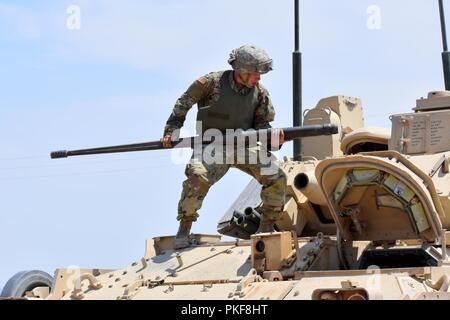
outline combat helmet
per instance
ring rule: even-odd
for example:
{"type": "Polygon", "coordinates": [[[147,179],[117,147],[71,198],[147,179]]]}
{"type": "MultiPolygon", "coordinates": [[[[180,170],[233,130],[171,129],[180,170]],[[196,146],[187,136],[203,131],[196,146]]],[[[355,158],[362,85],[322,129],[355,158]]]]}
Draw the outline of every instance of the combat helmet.
{"type": "Polygon", "coordinates": [[[272,60],[264,50],[255,46],[251,45],[245,45],[231,51],[228,62],[232,67],[235,70],[243,72],[258,72],[264,74],[272,70],[272,60]]]}

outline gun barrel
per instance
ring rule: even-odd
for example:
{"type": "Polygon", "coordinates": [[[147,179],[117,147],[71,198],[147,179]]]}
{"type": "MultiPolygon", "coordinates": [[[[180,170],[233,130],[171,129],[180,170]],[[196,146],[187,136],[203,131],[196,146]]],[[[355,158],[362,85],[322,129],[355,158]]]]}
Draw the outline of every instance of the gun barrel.
{"type": "Polygon", "coordinates": [[[325,124],[321,125],[309,125],[294,127],[283,128],[284,133],[284,137],[286,141],[292,140],[297,138],[324,135],[330,135],[338,133],[338,127],[333,124],[325,124]]]}
{"type": "MultiPolygon", "coordinates": [[[[149,142],[133,144],[120,145],[104,147],[84,149],[74,150],[66,151],[68,150],[53,151],[50,155],[52,159],[65,158],[71,156],[90,155],[97,154],[116,153],[138,151],[144,151],[165,149],[160,141],[153,141],[149,142]]],[[[183,138],[173,143],[173,148],[192,147],[194,137],[189,138],[183,138]]]]}
{"type": "MultiPolygon", "coordinates": [[[[71,156],[90,155],[96,154],[115,153],[138,151],[142,151],[166,149],[159,140],[157,141],[153,141],[141,143],[120,145],[76,150],[63,150],[51,152],[51,159],[64,158],[71,156]]],[[[324,125],[310,125],[295,127],[282,128],[285,140],[287,141],[302,137],[333,134],[338,132],[338,129],[336,125],[326,124],[324,125]]],[[[192,148],[198,144],[208,144],[213,142],[216,140],[206,139],[204,137],[197,136],[193,137],[180,138],[179,140],[173,142],[172,148],[192,148]]],[[[270,142],[272,129],[263,129],[259,130],[250,130],[237,133],[231,136],[231,141],[234,141],[240,137],[247,138],[255,135],[259,139],[265,135],[268,142],[270,142]]],[[[224,136],[222,140],[224,144],[229,143],[229,136],[224,136]]]]}

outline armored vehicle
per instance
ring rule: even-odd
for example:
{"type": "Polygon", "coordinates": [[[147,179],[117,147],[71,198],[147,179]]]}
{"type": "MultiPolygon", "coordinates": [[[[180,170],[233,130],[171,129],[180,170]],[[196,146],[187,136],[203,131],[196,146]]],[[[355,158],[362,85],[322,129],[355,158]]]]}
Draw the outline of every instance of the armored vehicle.
{"type": "Polygon", "coordinates": [[[259,222],[258,207],[261,203],[258,194],[258,184],[252,181],[219,222],[218,229],[220,233],[235,237],[235,241],[220,241],[220,235],[191,234],[192,246],[181,250],[172,250],[173,236],[162,236],[147,240],[144,254],[141,259],[119,270],[85,269],[57,269],[50,286],[44,275],[31,272],[17,274],[6,285],[3,294],[11,293],[31,299],[278,299],[362,300],[369,299],[449,299],[450,262],[449,258],[450,228],[450,91],[429,92],[428,98],[420,98],[412,113],[391,115],[392,130],[364,127],[361,102],[357,97],[335,96],[320,100],[315,108],[305,111],[304,124],[334,124],[340,128],[338,134],[303,138],[304,154],[310,155],[299,162],[286,157],[282,165],[287,177],[286,190],[287,198],[276,232],[253,234],[259,222]]]}

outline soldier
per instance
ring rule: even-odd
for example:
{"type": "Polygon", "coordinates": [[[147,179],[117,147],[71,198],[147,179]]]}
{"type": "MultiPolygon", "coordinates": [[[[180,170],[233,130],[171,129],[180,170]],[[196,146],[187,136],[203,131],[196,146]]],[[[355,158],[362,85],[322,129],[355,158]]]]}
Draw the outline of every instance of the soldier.
{"type": "MultiPolygon", "coordinates": [[[[272,60],[263,49],[252,46],[246,45],[231,51],[228,63],[232,66],[232,70],[210,73],[194,81],[185,93],[177,100],[165,127],[164,134],[161,140],[163,146],[168,148],[172,146],[172,142],[176,139],[174,131],[182,127],[187,113],[193,105],[197,103],[198,107],[197,121],[202,124],[202,133],[211,128],[219,129],[223,132],[227,129],[261,129],[270,128],[270,122],[274,120],[275,113],[267,90],[259,83],[260,74],[264,74],[272,70],[272,60]]],[[[259,155],[263,152],[271,157],[271,165],[276,164],[276,170],[270,174],[263,174],[263,169],[267,166],[258,160],[256,164],[243,163],[208,163],[195,152],[186,167],[185,173],[187,178],[183,183],[181,198],[179,202],[177,220],[181,221],[174,243],[174,249],[179,249],[189,246],[188,238],[192,223],[196,220],[204,198],[212,185],[223,177],[230,167],[235,167],[253,176],[262,186],[261,198],[264,204],[259,209],[262,217],[258,232],[273,232],[274,222],[278,219],[285,201],[285,176],[279,167],[274,156],[270,154],[263,145],[245,150],[250,154],[259,155]]],[[[272,146],[277,148],[284,142],[282,130],[274,130],[279,145],[272,146]]]]}

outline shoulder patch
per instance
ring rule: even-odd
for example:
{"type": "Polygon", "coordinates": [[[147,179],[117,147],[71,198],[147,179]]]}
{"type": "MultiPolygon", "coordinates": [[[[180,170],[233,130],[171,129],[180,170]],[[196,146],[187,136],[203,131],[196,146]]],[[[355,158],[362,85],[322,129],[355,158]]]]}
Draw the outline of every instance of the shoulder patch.
{"type": "Polygon", "coordinates": [[[207,81],[208,81],[206,77],[203,76],[203,77],[198,78],[197,81],[203,85],[207,83],[207,81]]]}
{"type": "Polygon", "coordinates": [[[188,89],[186,93],[196,101],[198,101],[204,97],[207,94],[208,90],[208,86],[209,80],[207,77],[203,76],[195,80],[188,89]]]}

